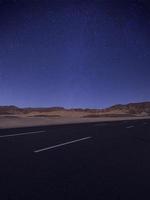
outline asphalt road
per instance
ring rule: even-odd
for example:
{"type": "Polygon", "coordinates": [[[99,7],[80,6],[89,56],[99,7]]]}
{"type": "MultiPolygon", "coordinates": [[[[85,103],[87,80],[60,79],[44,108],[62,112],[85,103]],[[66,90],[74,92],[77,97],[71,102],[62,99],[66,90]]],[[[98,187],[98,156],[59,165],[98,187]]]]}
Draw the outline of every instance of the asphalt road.
{"type": "Polygon", "coordinates": [[[8,129],[0,130],[0,200],[45,200],[50,199],[66,200],[79,199],[102,200],[106,199],[113,200],[150,199],[150,120],[138,120],[134,121],[107,122],[81,124],[49,126],[45,126],[25,128],[8,129]]]}

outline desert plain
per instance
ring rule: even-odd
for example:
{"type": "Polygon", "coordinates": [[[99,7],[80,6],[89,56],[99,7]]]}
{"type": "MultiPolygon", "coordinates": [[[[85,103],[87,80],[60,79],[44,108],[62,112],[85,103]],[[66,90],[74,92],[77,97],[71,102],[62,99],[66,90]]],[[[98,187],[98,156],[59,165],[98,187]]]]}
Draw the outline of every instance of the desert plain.
{"type": "Polygon", "coordinates": [[[0,128],[11,128],[22,127],[39,126],[46,125],[65,124],[93,122],[98,122],[126,120],[145,119],[146,119],[150,118],[150,102],[143,102],[139,103],[131,103],[124,105],[120,104],[112,106],[108,108],[102,109],[92,109],[86,108],[88,109],[76,108],[66,109],[62,107],[37,108],[19,108],[15,106],[0,106],[0,128]]]}

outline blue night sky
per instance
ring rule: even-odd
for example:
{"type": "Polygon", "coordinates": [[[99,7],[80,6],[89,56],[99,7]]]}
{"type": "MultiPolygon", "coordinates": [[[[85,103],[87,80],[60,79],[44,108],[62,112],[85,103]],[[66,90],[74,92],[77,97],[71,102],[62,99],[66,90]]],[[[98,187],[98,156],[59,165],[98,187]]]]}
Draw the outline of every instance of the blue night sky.
{"type": "Polygon", "coordinates": [[[113,104],[146,101],[150,100],[150,3],[143,1],[109,1],[105,0],[93,1],[71,1],[19,0],[0,0],[0,105],[14,105],[22,107],[40,107],[49,106],[78,107],[101,108],[109,106],[113,104]]]}

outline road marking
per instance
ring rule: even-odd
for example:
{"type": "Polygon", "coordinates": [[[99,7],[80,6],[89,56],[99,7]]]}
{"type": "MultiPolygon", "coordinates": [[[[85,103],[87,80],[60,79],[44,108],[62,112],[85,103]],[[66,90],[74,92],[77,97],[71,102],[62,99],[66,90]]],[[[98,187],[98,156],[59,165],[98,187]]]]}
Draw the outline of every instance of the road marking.
{"type": "Polygon", "coordinates": [[[135,127],[133,125],[131,126],[125,127],[128,129],[135,127]]]}
{"type": "Polygon", "coordinates": [[[38,153],[44,151],[56,148],[67,145],[78,142],[85,140],[91,139],[93,137],[86,137],[84,138],[83,138],[71,141],[59,144],[49,147],[40,149],[39,150],[35,150],[34,153],[38,153]]]}
{"type": "Polygon", "coordinates": [[[0,136],[0,138],[14,137],[18,136],[27,135],[39,133],[43,133],[47,131],[35,131],[33,132],[28,132],[15,134],[3,135],[0,136]]]}

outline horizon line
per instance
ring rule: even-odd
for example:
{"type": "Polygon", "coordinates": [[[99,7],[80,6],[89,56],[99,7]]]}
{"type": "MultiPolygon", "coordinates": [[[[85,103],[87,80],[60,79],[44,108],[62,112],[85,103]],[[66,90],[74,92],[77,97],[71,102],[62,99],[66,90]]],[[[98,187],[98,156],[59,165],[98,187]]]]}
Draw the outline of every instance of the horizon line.
{"type": "Polygon", "coordinates": [[[109,106],[103,108],[101,107],[96,108],[92,107],[71,107],[55,106],[35,106],[37,107],[31,106],[24,106],[26,107],[22,106],[18,106],[14,104],[4,105],[0,105],[0,107],[14,107],[22,109],[30,109],[30,108],[34,109],[39,108],[43,109],[50,108],[56,108],[69,110],[72,109],[84,109],[82,110],[88,109],[92,109],[96,110],[101,109],[101,110],[107,108],[118,105],[124,105],[133,104],[146,103],[150,103],[150,99],[149,101],[132,102],[124,103],[120,103],[112,104],[109,106]]]}

